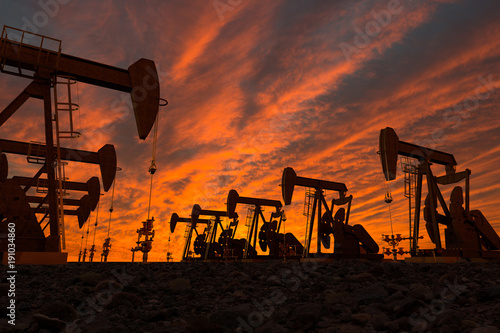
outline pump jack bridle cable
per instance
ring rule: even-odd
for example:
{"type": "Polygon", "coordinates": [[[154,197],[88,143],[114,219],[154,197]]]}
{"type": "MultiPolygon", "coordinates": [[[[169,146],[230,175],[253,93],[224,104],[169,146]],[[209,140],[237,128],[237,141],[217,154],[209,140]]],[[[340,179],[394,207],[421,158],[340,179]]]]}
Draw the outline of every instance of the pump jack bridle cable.
{"type": "Polygon", "coordinates": [[[393,229],[392,214],[391,208],[392,196],[389,189],[390,188],[389,183],[390,182],[386,180],[391,177],[389,177],[388,163],[387,154],[383,152],[385,159],[386,170],[385,179],[385,187],[386,191],[385,200],[389,205],[389,214],[391,230],[391,235],[394,235],[393,229]]]}
{"type": "MultiPolygon", "coordinates": [[[[110,207],[109,210],[109,218],[108,227],[107,238],[109,238],[110,230],[110,226],[112,217],[112,213],[114,209],[113,205],[114,201],[114,196],[116,180],[116,176],[113,182],[112,194],[110,207]]],[[[118,171],[118,168],[117,169],[118,171]]]]}
{"type": "MultiPolygon", "coordinates": [[[[154,126],[153,144],[152,153],[152,158],[151,165],[148,171],[151,175],[150,182],[149,199],[148,204],[148,221],[150,218],[150,212],[152,195],[153,181],[153,176],[156,171],[157,171],[157,167],[155,163],[156,161],[156,151],[157,143],[158,131],[159,117],[159,113],[158,111],[154,126]]],[[[159,106],[164,106],[168,105],[168,101],[166,99],[160,98],[160,101],[159,106]]]]}
{"type": "MultiPolygon", "coordinates": [[[[394,235],[393,229],[392,214],[391,205],[391,201],[386,202],[389,204],[389,214],[391,230],[391,235],[394,235]]],[[[387,190],[388,186],[387,185],[387,181],[386,184],[386,189],[388,194],[390,192],[387,190]]]]}
{"type": "Polygon", "coordinates": [[[152,159],[151,164],[148,171],[151,175],[150,180],[149,198],[148,207],[148,221],[150,218],[150,212],[152,195],[153,181],[154,174],[157,170],[156,163],[155,165],[156,152],[156,148],[158,129],[159,116],[159,112],[158,111],[156,120],[154,126],[153,146],[152,153],[152,159]]]}
{"type": "Polygon", "coordinates": [[[96,231],[98,223],[98,219],[99,209],[100,200],[97,205],[96,216],[95,224],[94,225],[94,229],[93,242],[92,246],[95,247],[95,241],[96,231]]]}

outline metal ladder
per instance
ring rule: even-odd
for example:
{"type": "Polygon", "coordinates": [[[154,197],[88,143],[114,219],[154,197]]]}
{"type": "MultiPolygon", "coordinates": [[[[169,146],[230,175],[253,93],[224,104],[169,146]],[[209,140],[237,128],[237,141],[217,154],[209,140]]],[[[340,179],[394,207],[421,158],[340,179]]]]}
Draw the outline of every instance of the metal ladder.
{"type": "Polygon", "coordinates": [[[37,179],[36,192],[38,193],[47,194],[48,192],[48,183],[47,179],[43,179],[39,178],[37,179]]]}
{"type": "MultiPolygon", "coordinates": [[[[62,183],[62,187],[61,188],[57,187],[57,195],[61,192],[63,196],[65,196],[69,193],[66,192],[65,181],[69,179],[65,176],[65,166],[69,163],[62,161],[61,164],[62,183]]],[[[37,193],[41,193],[46,194],[48,193],[48,180],[39,177],[37,180],[36,189],[35,189],[37,193]]],[[[60,179],[56,178],[56,182],[60,179]]]]}
{"type": "Polygon", "coordinates": [[[46,151],[46,147],[44,143],[36,141],[30,141],[28,146],[27,161],[28,163],[39,164],[45,164],[46,158],[45,159],[46,151]]]}
{"type": "Polygon", "coordinates": [[[189,235],[191,227],[191,224],[190,224],[186,225],[186,226],[184,234],[184,238],[186,238],[187,239],[189,235]]]}
{"type": "Polygon", "coordinates": [[[412,212],[412,206],[414,206],[415,195],[415,191],[417,182],[418,168],[416,159],[402,156],[401,159],[401,167],[404,174],[404,195],[409,201],[409,236],[410,248],[413,248],[413,237],[412,233],[413,229],[412,212]]]}
{"type": "Polygon", "coordinates": [[[315,189],[313,188],[308,187],[305,191],[304,205],[303,210],[303,215],[306,216],[306,228],[304,244],[306,245],[304,248],[304,254],[306,253],[305,252],[308,247],[308,240],[309,228],[311,213],[312,200],[314,200],[315,196],[315,189]]]}
{"type": "Polygon", "coordinates": [[[69,76],[56,76],[54,82],[55,82],[54,89],[55,111],[55,120],[59,125],[57,130],[57,134],[60,139],[70,138],[69,139],[75,138],[79,138],[81,135],[81,133],[75,130],[74,121],[73,122],[74,113],[79,110],[79,104],[75,103],[72,99],[72,86],[77,87],[77,81],[73,78],[69,76]],[[61,130],[61,126],[62,116],[63,113],[67,113],[67,117],[69,128],[65,130],[61,130]],[[65,100],[61,101],[61,92],[65,93],[68,98],[65,100]],[[58,91],[58,87],[62,87],[62,91],[58,91]]]}
{"type": "Polygon", "coordinates": [[[250,244],[249,243],[250,236],[251,230],[250,230],[255,212],[255,207],[253,206],[248,206],[246,218],[245,223],[246,228],[247,226],[247,232],[245,248],[245,256],[247,256],[247,252],[250,244]]]}
{"type": "Polygon", "coordinates": [[[64,166],[66,163],[61,160],[61,139],[73,139],[81,137],[81,132],[75,131],[73,118],[75,112],[79,109],[79,105],[72,100],[72,86],[77,84],[76,80],[68,76],[55,76],[53,80],[54,84],[53,93],[54,91],[54,115],[56,143],[56,174],[58,201],[58,217],[62,248],[66,249],[65,242],[64,207],[65,183],[67,179],[65,175],[64,166]],[[63,130],[61,127],[62,120],[61,118],[63,113],[67,113],[68,128],[63,130]],[[62,88],[62,92],[58,91],[60,86],[62,88]],[[65,99],[60,96],[66,94],[65,99]]]}
{"type": "Polygon", "coordinates": [[[210,242],[212,238],[212,234],[213,234],[216,227],[216,223],[214,220],[210,220],[204,232],[206,236],[205,240],[206,244],[206,247],[205,252],[203,256],[204,259],[208,259],[209,251],[211,246],[210,242]]]}

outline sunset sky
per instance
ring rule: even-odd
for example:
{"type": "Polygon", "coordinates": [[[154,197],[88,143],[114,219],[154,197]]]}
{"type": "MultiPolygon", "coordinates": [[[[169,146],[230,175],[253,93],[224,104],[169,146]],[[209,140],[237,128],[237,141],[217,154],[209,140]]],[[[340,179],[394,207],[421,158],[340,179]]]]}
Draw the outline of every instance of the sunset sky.
{"type": "MultiPolygon", "coordinates": [[[[401,140],[452,153],[458,163],[458,170],[471,169],[471,209],[480,209],[495,229],[500,233],[500,115],[500,3],[494,0],[470,1],[329,1],[283,0],[97,1],[59,0],[25,1],[3,0],[0,4],[0,23],[62,40],[63,53],[125,68],[141,58],[154,59],[159,73],[161,95],[170,105],[161,108],[151,212],[155,219],[155,238],[149,261],[165,261],[168,247],[179,261],[184,243],[184,225],[179,224],[169,243],[169,222],[172,212],[188,218],[194,203],[205,209],[225,210],[228,191],[234,188],[243,196],[282,200],[280,184],[284,167],[293,167],[299,176],[345,183],[353,199],[350,224],[362,224],[382,248],[381,234],[390,234],[389,205],[384,202],[386,187],[378,153],[378,133],[384,127],[393,127],[401,140]]],[[[152,136],[139,140],[128,94],[80,83],[78,87],[80,112],[77,124],[84,136],[64,146],[96,151],[106,143],[115,145],[121,170],[117,175],[115,198],[111,226],[112,249],[109,261],[129,261],[137,236],[136,230],[147,217],[152,136]]],[[[24,141],[44,141],[42,104],[39,100],[29,100],[0,130],[0,138],[24,141]]],[[[403,174],[399,172],[397,180],[388,184],[394,200],[391,206],[394,232],[408,235],[408,202],[403,193],[403,174]]],[[[306,220],[302,214],[305,188],[296,187],[291,205],[286,207],[286,229],[303,242],[306,220]]],[[[22,78],[0,73],[0,110],[9,104],[30,81],[22,78]]],[[[66,217],[67,260],[77,260],[82,234],[75,218],[66,217]]],[[[96,233],[97,261],[99,259],[109,220],[110,191],[102,196],[96,233]]],[[[65,172],[71,181],[85,181],[92,176],[99,176],[98,167],[71,162],[65,172]]],[[[36,171],[23,157],[9,156],[9,175],[33,176],[36,171]]],[[[239,205],[240,224],[237,239],[245,236],[246,206],[239,205]]],[[[433,169],[438,176],[444,173],[443,166],[435,165],[433,169]]],[[[431,247],[426,233],[421,247],[431,247]]],[[[93,224],[86,247],[92,244],[93,224]]],[[[326,192],[328,202],[338,194],[326,192]]],[[[97,217],[94,211],[90,217],[92,225],[97,217]]],[[[447,202],[451,186],[444,191],[447,202]]],[[[314,240],[310,252],[316,252],[314,240]]]]}

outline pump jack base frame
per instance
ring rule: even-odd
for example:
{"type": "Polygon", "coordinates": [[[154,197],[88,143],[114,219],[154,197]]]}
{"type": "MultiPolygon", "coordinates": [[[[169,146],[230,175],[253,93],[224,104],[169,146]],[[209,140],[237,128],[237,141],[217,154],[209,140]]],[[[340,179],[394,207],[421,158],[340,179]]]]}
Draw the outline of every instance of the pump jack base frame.
{"type": "MultiPolygon", "coordinates": [[[[191,257],[185,258],[180,262],[241,262],[245,263],[260,262],[279,261],[283,261],[285,258],[281,257],[273,257],[266,255],[257,255],[256,257],[248,258],[239,258],[235,256],[223,257],[218,257],[209,259],[205,259],[198,257],[191,257]]],[[[286,262],[287,261],[296,261],[298,262],[302,260],[302,256],[286,256],[286,262]]]]}
{"type": "Polygon", "coordinates": [[[276,257],[278,256],[261,255],[257,255],[257,256],[250,258],[240,259],[239,261],[243,262],[243,263],[247,262],[251,263],[252,262],[259,262],[280,261],[284,261],[282,260],[291,261],[297,261],[297,262],[301,261],[302,257],[297,255],[293,256],[288,256],[284,257],[282,256],[276,257]]]}
{"type": "Polygon", "coordinates": [[[374,253],[351,254],[331,253],[323,253],[318,257],[315,253],[311,253],[308,258],[302,258],[301,261],[309,261],[330,262],[346,260],[352,260],[373,261],[382,261],[384,257],[384,254],[374,253]]]}
{"type": "MultiPolygon", "coordinates": [[[[67,262],[68,253],[62,252],[16,252],[14,265],[59,265],[66,264],[67,262]]],[[[8,258],[8,253],[3,251],[3,256],[2,265],[9,265],[8,258]]]]}
{"type": "Polygon", "coordinates": [[[183,259],[179,262],[203,262],[204,260],[203,258],[199,257],[187,257],[183,259]]]}
{"type": "Polygon", "coordinates": [[[453,263],[464,260],[472,262],[490,262],[495,261],[500,262],[500,251],[482,251],[460,250],[449,250],[443,249],[441,250],[432,249],[428,250],[423,250],[415,256],[405,258],[405,262],[416,263],[453,263]]]}
{"type": "MultiPolygon", "coordinates": [[[[346,260],[377,261],[383,261],[384,255],[375,253],[351,254],[327,254],[323,253],[318,258],[313,252],[309,257],[305,258],[301,256],[287,256],[285,261],[293,261],[302,262],[307,261],[330,262],[346,260]]],[[[264,262],[284,260],[284,257],[271,257],[267,255],[259,255],[255,257],[243,259],[239,258],[231,257],[226,258],[220,257],[210,259],[196,258],[186,258],[181,261],[183,262],[227,262],[227,261],[248,263],[255,262],[264,262]]]]}

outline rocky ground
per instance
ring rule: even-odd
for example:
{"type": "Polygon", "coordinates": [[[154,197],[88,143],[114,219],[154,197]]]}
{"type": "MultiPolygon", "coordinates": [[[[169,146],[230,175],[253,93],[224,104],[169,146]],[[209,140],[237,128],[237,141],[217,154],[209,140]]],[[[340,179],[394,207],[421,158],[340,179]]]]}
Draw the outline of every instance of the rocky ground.
{"type": "Polygon", "coordinates": [[[9,285],[3,270],[0,288],[0,332],[6,332],[218,332],[455,332],[470,332],[479,333],[500,332],[500,263],[480,264],[464,262],[453,264],[415,264],[386,262],[380,263],[349,261],[328,263],[312,261],[302,263],[277,261],[262,263],[153,263],[149,264],[117,263],[72,263],[62,266],[19,266],[16,275],[16,326],[8,324],[7,310],[9,285]]]}

